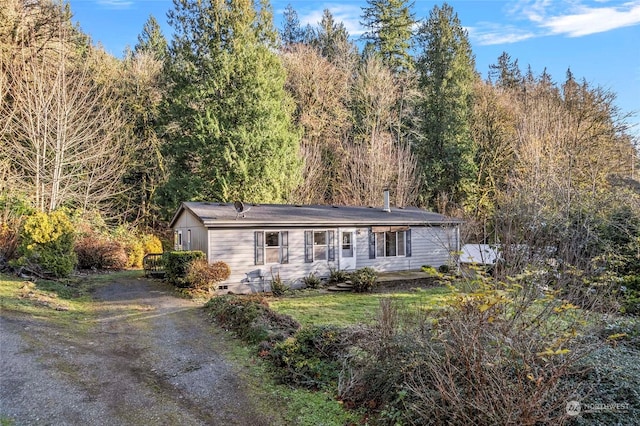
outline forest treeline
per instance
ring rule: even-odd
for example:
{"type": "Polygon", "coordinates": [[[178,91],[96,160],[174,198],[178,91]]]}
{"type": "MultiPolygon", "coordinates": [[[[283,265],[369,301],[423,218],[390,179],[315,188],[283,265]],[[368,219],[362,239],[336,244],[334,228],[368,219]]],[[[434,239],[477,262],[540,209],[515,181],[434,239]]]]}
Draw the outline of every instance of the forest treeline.
{"type": "Polygon", "coordinates": [[[163,229],[181,201],[201,200],[227,202],[380,205],[383,188],[390,188],[392,206],[416,205],[465,219],[467,242],[505,243],[523,240],[557,248],[571,265],[621,253],[612,246],[628,245],[627,254],[638,261],[639,183],[633,171],[638,154],[625,117],[615,104],[615,93],[575,77],[569,69],[558,84],[547,72],[524,68],[506,52],[496,59],[485,80],[478,74],[468,36],[451,5],[435,6],[426,17],[415,17],[407,0],[368,0],[360,18],[367,31],[357,43],[327,9],[318,25],[302,27],[292,6],[287,7],[281,28],[276,28],[268,0],[175,0],[167,18],[173,34],[167,40],[152,15],[141,30],[135,46],[116,59],[73,24],[69,5],[48,1],[3,0],[0,9],[0,187],[4,224],[20,204],[45,213],[64,207],[83,215],[99,213],[109,223],[127,223],[145,229],[163,229]]]}

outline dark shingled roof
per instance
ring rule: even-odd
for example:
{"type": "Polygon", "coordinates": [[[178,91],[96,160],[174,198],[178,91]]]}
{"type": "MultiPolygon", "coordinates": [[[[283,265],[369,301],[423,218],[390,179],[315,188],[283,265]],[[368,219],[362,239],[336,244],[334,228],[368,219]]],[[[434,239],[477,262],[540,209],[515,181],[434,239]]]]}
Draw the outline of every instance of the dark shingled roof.
{"type": "Polygon", "coordinates": [[[358,207],[315,205],[277,205],[273,204],[259,205],[245,205],[243,214],[238,214],[232,203],[184,202],[178,210],[171,222],[171,228],[184,209],[194,214],[205,227],[227,227],[247,228],[270,226],[353,226],[388,225],[428,225],[459,224],[461,220],[413,207],[401,208],[391,208],[390,212],[383,211],[381,207],[358,207]]]}

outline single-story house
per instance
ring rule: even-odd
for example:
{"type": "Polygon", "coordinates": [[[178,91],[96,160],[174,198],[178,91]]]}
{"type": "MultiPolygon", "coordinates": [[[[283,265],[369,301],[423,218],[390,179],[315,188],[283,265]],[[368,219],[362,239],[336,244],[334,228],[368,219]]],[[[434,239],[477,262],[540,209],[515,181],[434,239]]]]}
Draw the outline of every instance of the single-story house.
{"type": "Polygon", "coordinates": [[[174,232],[175,250],[201,250],[209,262],[220,260],[230,265],[231,277],[220,285],[220,289],[236,293],[250,293],[270,290],[270,281],[277,276],[294,287],[302,285],[303,278],[313,273],[320,278],[329,276],[332,269],[350,271],[369,266],[380,272],[389,271],[419,270],[422,265],[438,266],[457,262],[455,253],[460,250],[459,220],[417,208],[389,208],[387,193],[383,208],[318,205],[245,205],[241,203],[183,202],[169,224],[174,232]]]}

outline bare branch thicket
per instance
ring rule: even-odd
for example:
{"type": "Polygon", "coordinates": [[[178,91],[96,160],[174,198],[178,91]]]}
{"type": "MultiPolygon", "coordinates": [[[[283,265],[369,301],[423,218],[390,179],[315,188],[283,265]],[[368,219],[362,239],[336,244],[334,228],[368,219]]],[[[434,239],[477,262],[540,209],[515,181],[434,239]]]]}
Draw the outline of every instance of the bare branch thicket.
{"type": "Polygon", "coordinates": [[[526,96],[514,97],[515,127],[514,165],[507,176],[506,184],[496,192],[495,200],[499,208],[496,212],[494,227],[497,239],[501,246],[506,268],[501,271],[504,275],[516,275],[532,265],[541,271],[546,270],[548,274],[540,277],[539,285],[558,285],[569,291],[585,291],[584,279],[598,275],[598,264],[593,261],[599,250],[599,230],[614,206],[618,205],[619,190],[610,185],[612,176],[629,176],[631,171],[632,147],[617,121],[618,117],[612,104],[614,98],[608,92],[569,82],[564,86],[563,92],[541,81],[527,84],[526,96]]]}
{"type": "Polygon", "coordinates": [[[344,183],[341,187],[341,202],[345,204],[381,206],[383,189],[390,189],[393,204],[401,207],[413,204],[416,199],[418,187],[417,168],[417,161],[410,148],[401,138],[401,96],[408,96],[397,84],[397,79],[377,58],[372,58],[363,63],[352,89],[351,101],[355,124],[353,137],[345,147],[344,183]]]}
{"type": "Polygon", "coordinates": [[[35,59],[25,55],[12,63],[8,72],[11,80],[11,103],[3,105],[11,109],[7,130],[2,136],[4,145],[10,155],[11,174],[16,184],[25,189],[40,210],[51,211],[63,205],[77,206],[81,208],[96,207],[111,198],[117,190],[126,161],[122,147],[121,129],[125,127],[119,112],[119,105],[107,88],[95,82],[87,65],[76,66],[69,62],[66,53],[67,49],[60,48],[57,58],[45,54],[35,59]]]}
{"type": "Polygon", "coordinates": [[[331,63],[310,46],[296,45],[281,55],[287,72],[286,89],[291,93],[296,102],[295,121],[303,130],[303,138],[301,142],[301,149],[305,164],[303,184],[295,191],[293,198],[295,202],[310,203],[335,203],[333,192],[340,186],[342,146],[345,135],[349,133],[351,124],[351,114],[347,108],[348,98],[348,89],[351,79],[350,72],[331,63]]]}

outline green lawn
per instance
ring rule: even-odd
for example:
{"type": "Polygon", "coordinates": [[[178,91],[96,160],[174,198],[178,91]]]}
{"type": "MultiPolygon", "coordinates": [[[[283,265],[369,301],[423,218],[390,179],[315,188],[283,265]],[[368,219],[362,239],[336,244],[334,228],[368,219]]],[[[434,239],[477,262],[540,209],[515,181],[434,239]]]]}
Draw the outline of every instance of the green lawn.
{"type": "Polygon", "coordinates": [[[451,293],[447,287],[430,287],[432,288],[392,293],[328,293],[322,292],[304,293],[300,295],[278,298],[269,300],[269,306],[275,311],[292,316],[303,325],[318,324],[328,324],[341,326],[352,325],[358,323],[371,323],[377,314],[381,298],[391,298],[412,309],[418,308],[426,310],[439,309],[442,305],[443,300],[451,293]]]}

